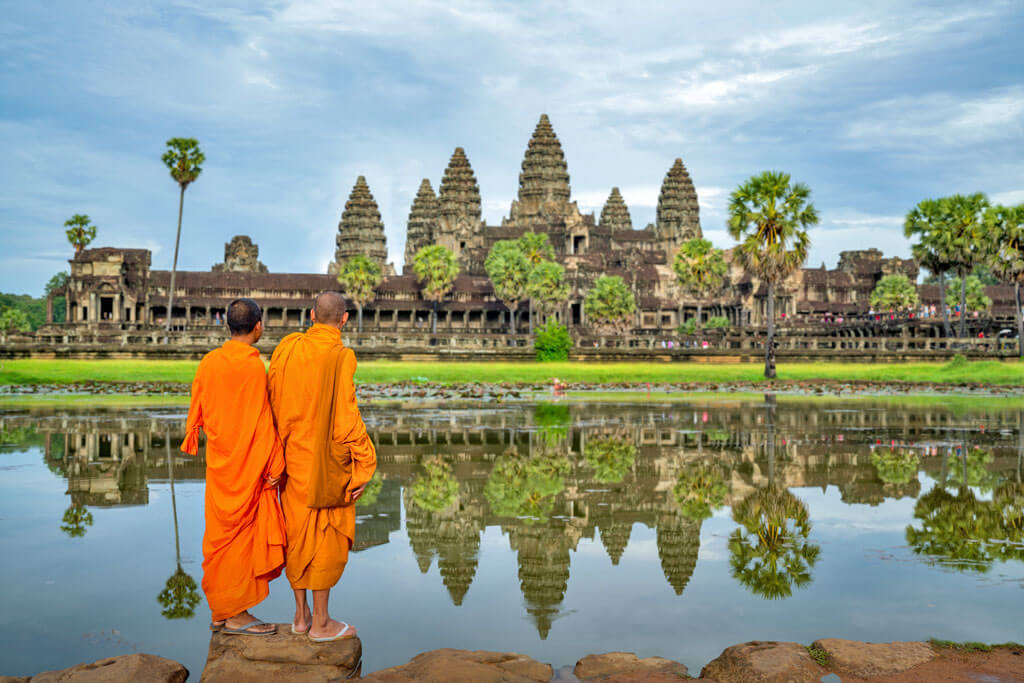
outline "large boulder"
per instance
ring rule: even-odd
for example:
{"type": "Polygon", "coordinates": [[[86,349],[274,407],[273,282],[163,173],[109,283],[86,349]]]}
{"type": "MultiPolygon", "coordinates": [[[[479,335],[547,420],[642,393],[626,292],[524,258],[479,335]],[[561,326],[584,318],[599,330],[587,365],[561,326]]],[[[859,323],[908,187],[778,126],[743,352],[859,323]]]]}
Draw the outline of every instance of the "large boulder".
{"type": "Polygon", "coordinates": [[[546,683],[551,680],[553,673],[552,667],[520,654],[446,649],[441,649],[420,654],[404,665],[381,670],[367,676],[362,680],[380,683],[405,683],[409,681],[430,682],[462,681],[478,683],[546,683]]]}
{"type": "Polygon", "coordinates": [[[842,639],[822,639],[814,642],[813,647],[824,651],[829,655],[829,667],[840,673],[860,678],[882,676],[899,673],[930,661],[936,657],[936,653],[928,643],[920,642],[869,643],[842,639]]]}
{"type": "Polygon", "coordinates": [[[791,642],[752,641],[727,648],[718,657],[703,668],[701,678],[713,679],[719,683],[783,683],[816,682],[829,672],[817,664],[810,656],[805,646],[791,642]]]}
{"type": "Polygon", "coordinates": [[[214,633],[211,637],[207,661],[200,680],[205,683],[254,683],[279,679],[304,683],[325,683],[358,676],[360,670],[362,649],[358,637],[324,643],[314,643],[305,635],[292,635],[289,624],[279,624],[275,635],[260,637],[214,633]]]}
{"type": "Polygon", "coordinates": [[[659,678],[666,680],[677,680],[688,677],[687,666],[674,661],[658,657],[640,659],[633,653],[614,652],[603,654],[586,656],[577,662],[573,674],[581,680],[607,679],[622,680],[633,678],[637,680],[655,680],[659,678]]]}
{"type": "Polygon", "coordinates": [[[165,658],[149,654],[137,653],[103,659],[92,663],[82,664],[63,670],[44,672],[25,680],[35,683],[120,683],[124,681],[144,681],[148,683],[182,683],[188,678],[189,672],[183,665],[165,658]]]}

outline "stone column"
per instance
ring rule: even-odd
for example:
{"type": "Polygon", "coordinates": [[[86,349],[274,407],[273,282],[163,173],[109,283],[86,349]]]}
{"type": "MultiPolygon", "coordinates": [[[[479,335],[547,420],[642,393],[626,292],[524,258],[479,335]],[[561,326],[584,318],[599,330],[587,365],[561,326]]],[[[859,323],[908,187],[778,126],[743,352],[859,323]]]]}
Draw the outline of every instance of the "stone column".
{"type": "Polygon", "coordinates": [[[53,323],[53,297],[52,293],[48,294],[46,302],[46,323],[53,323]]]}

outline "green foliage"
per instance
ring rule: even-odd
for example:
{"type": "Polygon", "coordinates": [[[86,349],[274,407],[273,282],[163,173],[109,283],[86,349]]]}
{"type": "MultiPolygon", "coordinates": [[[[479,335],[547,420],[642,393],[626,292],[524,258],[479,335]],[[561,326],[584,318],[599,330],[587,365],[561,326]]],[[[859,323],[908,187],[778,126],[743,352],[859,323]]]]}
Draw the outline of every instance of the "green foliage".
{"type": "Polygon", "coordinates": [[[1005,550],[1002,540],[1008,536],[992,502],[978,500],[969,488],[963,486],[955,497],[940,484],[918,499],[914,508],[914,518],[920,521],[920,527],[908,525],[905,533],[907,542],[913,553],[922,556],[930,564],[938,564],[958,570],[986,573],[1005,550]]]}
{"type": "MultiPolygon", "coordinates": [[[[9,311],[17,311],[23,313],[28,319],[30,329],[35,329],[46,322],[46,303],[44,298],[38,298],[27,295],[0,293],[0,316],[9,311]]],[[[21,322],[20,315],[16,322],[21,322]]],[[[62,314],[64,306],[60,306],[62,314]]]]}
{"type": "Polygon", "coordinates": [[[448,508],[456,502],[458,493],[458,485],[450,465],[437,457],[426,460],[423,464],[424,472],[413,484],[411,488],[412,502],[422,509],[429,512],[438,512],[448,508]]]}
{"type": "Polygon", "coordinates": [[[742,183],[730,196],[728,225],[731,236],[739,242],[733,252],[735,260],[746,272],[772,284],[777,284],[799,269],[806,260],[810,242],[807,229],[819,222],[818,212],[810,201],[810,187],[801,183],[791,183],[791,176],[785,172],[766,171],[742,183]]]}
{"type": "Polygon", "coordinates": [[[452,251],[441,245],[428,245],[417,251],[413,258],[413,270],[423,289],[424,299],[437,302],[441,301],[451,288],[459,273],[459,267],[457,259],[452,251]]]}
{"type": "Polygon", "coordinates": [[[1008,283],[1024,283],[1024,203],[1015,207],[995,206],[987,210],[984,218],[986,230],[987,248],[991,270],[996,280],[1008,283]]]}
{"type": "Polygon", "coordinates": [[[538,262],[530,271],[527,279],[526,292],[536,307],[541,313],[551,314],[566,302],[570,292],[570,288],[564,277],[564,267],[557,263],[547,260],[538,262]]]}
{"type": "Polygon", "coordinates": [[[1005,647],[1003,646],[1015,647],[1020,646],[1015,643],[1010,643],[995,645],[990,645],[983,643],[974,641],[960,642],[948,640],[942,640],[931,637],[928,641],[934,648],[941,648],[954,649],[975,652],[990,652],[995,647],[1005,647]]]}
{"type": "MultiPolygon", "coordinates": [[[[44,297],[38,300],[39,316],[39,322],[33,321],[33,330],[45,321],[45,300],[53,291],[62,291],[66,288],[69,276],[66,271],[62,271],[55,274],[47,283],[44,290],[44,297]]],[[[65,322],[66,314],[66,297],[62,295],[58,295],[53,297],[53,320],[57,323],[65,322]]],[[[32,319],[31,313],[29,318],[32,319]]]]}
{"type": "Polygon", "coordinates": [[[713,316],[708,319],[704,326],[705,328],[710,330],[717,329],[726,329],[732,326],[728,318],[723,316],[713,316]]]}
{"type": "Polygon", "coordinates": [[[12,308],[6,308],[0,315],[0,333],[21,332],[26,332],[31,330],[32,326],[28,316],[23,310],[12,308]]]}
{"type": "Polygon", "coordinates": [[[383,480],[378,469],[367,484],[363,493],[355,504],[359,507],[368,507],[374,505],[378,499],[383,486],[383,480]]]}
{"type": "Polygon", "coordinates": [[[830,657],[829,653],[825,650],[813,647],[814,646],[805,646],[808,653],[812,659],[822,667],[827,668],[829,667],[830,657]]]}
{"type": "Polygon", "coordinates": [[[998,474],[989,471],[994,459],[991,452],[985,449],[977,448],[964,449],[958,448],[950,455],[948,465],[949,469],[947,483],[959,487],[967,486],[976,487],[986,493],[992,491],[999,482],[998,474]]]}
{"type": "Polygon", "coordinates": [[[382,268],[377,263],[363,254],[356,254],[343,263],[337,275],[337,281],[344,288],[346,296],[358,307],[358,331],[362,331],[362,310],[364,305],[374,299],[376,289],[383,280],[382,268]]]}
{"type": "Polygon", "coordinates": [[[733,532],[729,539],[730,561],[733,577],[752,592],[768,599],[780,599],[791,596],[793,587],[803,587],[812,583],[811,571],[820,554],[820,547],[807,541],[811,528],[809,512],[803,503],[783,487],[771,486],[756,491],[733,507],[733,520],[741,526],[733,532]]]}
{"type": "Polygon", "coordinates": [[[200,598],[196,581],[178,565],[176,571],[167,581],[164,588],[156,598],[162,608],[161,615],[169,620],[178,619],[189,619],[193,617],[200,598]]]}
{"type": "Polygon", "coordinates": [[[890,274],[882,277],[870,295],[870,305],[877,310],[895,310],[899,311],[908,310],[916,306],[919,300],[916,288],[906,275],[900,274],[890,274]]]}
{"type": "Polygon", "coordinates": [[[970,362],[962,353],[956,353],[950,361],[943,366],[943,369],[954,370],[961,369],[967,366],[970,362]]]}
{"type": "Polygon", "coordinates": [[[728,268],[724,258],[724,252],[720,249],[715,249],[710,241],[698,237],[684,243],[675,257],[672,265],[680,286],[693,297],[702,299],[716,293],[723,287],[728,268]]]}
{"type": "Polygon", "coordinates": [[[548,234],[542,233],[526,232],[516,241],[521,252],[524,254],[531,265],[536,265],[543,261],[553,261],[555,257],[554,249],[550,243],[548,234]]]}
{"type": "Polygon", "coordinates": [[[546,522],[554,504],[554,498],[565,489],[564,477],[569,471],[569,462],[562,454],[546,452],[530,457],[523,457],[516,454],[503,455],[498,459],[484,488],[484,494],[494,515],[502,517],[514,517],[523,519],[527,525],[546,522]]]}
{"type": "Polygon", "coordinates": [[[484,266],[497,297],[513,312],[517,309],[519,304],[527,295],[527,281],[532,265],[524,253],[518,241],[504,240],[495,243],[488,254],[484,266]]]}
{"type": "Polygon", "coordinates": [[[912,450],[887,450],[878,449],[871,454],[871,462],[874,467],[879,478],[883,482],[889,484],[905,484],[916,478],[919,465],[919,457],[912,450]]]}
{"type": "Polygon", "coordinates": [[[95,239],[97,231],[96,226],[91,224],[89,216],[82,214],[75,214],[64,223],[66,236],[71,245],[75,248],[76,256],[95,239]]]}
{"type": "Polygon", "coordinates": [[[562,403],[547,403],[543,402],[537,404],[534,409],[534,423],[538,428],[545,445],[553,446],[566,438],[571,421],[570,417],[569,406],[562,403]]]}
{"type": "Polygon", "coordinates": [[[626,439],[618,438],[591,439],[586,445],[584,453],[585,462],[594,470],[595,479],[601,483],[620,483],[633,466],[636,458],[636,447],[626,439]]]}
{"type": "Polygon", "coordinates": [[[166,141],[167,148],[161,159],[168,169],[172,178],[178,183],[182,190],[197,179],[202,171],[202,165],[205,161],[205,156],[200,149],[198,141],[193,138],[181,138],[175,137],[166,141]]]}
{"type": "Polygon", "coordinates": [[[673,490],[673,496],[683,515],[691,520],[700,521],[711,517],[714,511],[724,505],[729,490],[722,469],[713,465],[701,464],[691,466],[680,472],[673,490]]]}
{"type": "Polygon", "coordinates": [[[676,328],[677,333],[681,335],[691,335],[695,334],[697,327],[697,322],[695,318],[690,319],[685,321],[676,328]]]}
{"type": "Polygon", "coordinates": [[[72,504],[64,513],[60,530],[72,538],[78,538],[85,535],[88,527],[92,526],[94,521],[92,514],[84,505],[72,504]]]}
{"type": "Polygon", "coordinates": [[[593,288],[587,293],[584,303],[585,314],[591,325],[608,332],[624,332],[632,327],[632,316],[636,308],[635,298],[620,276],[601,276],[596,281],[593,288]]]}
{"type": "MultiPolygon", "coordinates": [[[[984,286],[976,276],[971,275],[967,277],[966,288],[966,310],[968,314],[973,311],[984,312],[990,310],[993,301],[985,295],[984,286]]],[[[958,275],[949,280],[946,291],[946,305],[952,307],[958,305],[961,301],[961,279],[958,275]]]]}
{"type": "MultiPolygon", "coordinates": [[[[983,263],[977,263],[971,271],[970,275],[978,277],[982,284],[988,286],[1001,284],[1001,280],[994,273],[991,267],[983,263]]],[[[928,272],[921,280],[921,284],[939,284],[939,279],[936,273],[928,272]]],[[[992,258],[990,253],[989,258],[992,258]]]]}
{"type": "Polygon", "coordinates": [[[544,362],[567,361],[573,343],[566,326],[560,324],[552,319],[543,326],[536,328],[535,333],[534,347],[537,361],[544,362]]]}
{"type": "Polygon", "coordinates": [[[66,271],[60,271],[52,276],[45,286],[44,291],[45,295],[48,295],[55,290],[62,289],[67,286],[69,275],[66,271]]]}

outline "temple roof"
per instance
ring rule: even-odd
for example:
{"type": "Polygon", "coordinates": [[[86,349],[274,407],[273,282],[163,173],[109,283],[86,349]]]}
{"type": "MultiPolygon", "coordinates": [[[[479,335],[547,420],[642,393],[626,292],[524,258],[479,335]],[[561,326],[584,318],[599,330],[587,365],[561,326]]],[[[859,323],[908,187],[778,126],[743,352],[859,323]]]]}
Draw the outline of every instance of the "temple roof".
{"type": "Polygon", "coordinates": [[[528,145],[522,164],[522,171],[519,177],[519,187],[518,200],[529,213],[535,213],[533,203],[537,204],[536,210],[545,202],[551,201],[568,203],[570,196],[569,176],[561,145],[546,114],[542,114],[528,145]]]}
{"type": "Polygon", "coordinates": [[[443,177],[439,192],[439,211],[441,216],[452,218],[463,216],[474,222],[479,222],[481,218],[481,200],[479,186],[463,147],[456,147],[451,157],[443,177]]]}
{"type": "Polygon", "coordinates": [[[339,223],[336,241],[337,246],[334,263],[338,265],[356,254],[363,254],[383,266],[387,258],[386,240],[382,221],[378,206],[368,186],[365,177],[359,175],[346,203],[339,223]]]}
{"type": "Polygon", "coordinates": [[[661,189],[657,206],[657,232],[660,239],[672,239],[679,243],[687,239],[700,236],[698,199],[694,185],[681,159],[677,158],[665,177],[661,189]]]}
{"type": "Polygon", "coordinates": [[[608,198],[601,211],[599,224],[603,227],[607,227],[614,231],[623,231],[632,230],[632,222],[630,214],[618,187],[613,187],[608,198]]]}
{"type": "Polygon", "coordinates": [[[407,226],[407,234],[404,263],[410,264],[416,252],[421,248],[434,242],[434,234],[440,215],[440,205],[429,180],[424,178],[421,183],[410,210],[407,226]]]}

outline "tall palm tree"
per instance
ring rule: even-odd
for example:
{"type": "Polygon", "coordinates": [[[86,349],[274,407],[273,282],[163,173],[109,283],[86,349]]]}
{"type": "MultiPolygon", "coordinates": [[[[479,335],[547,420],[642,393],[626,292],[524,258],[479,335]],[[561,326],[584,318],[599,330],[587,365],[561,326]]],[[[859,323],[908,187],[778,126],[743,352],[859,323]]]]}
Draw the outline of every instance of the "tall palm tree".
{"type": "Polygon", "coordinates": [[[96,237],[97,227],[92,225],[88,215],[79,214],[75,214],[65,222],[64,225],[66,229],[66,237],[75,249],[75,256],[79,255],[88,244],[92,242],[96,237]]]}
{"type": "MultiPolygon", "coordinates": [[[[554,249],[550,243],[548,233],[525,232],[516,242],[533,268],[545,261],[553,261],[555,257],[554,249]]],[[[532,335],[534,322],[533,318],[534,306],[533,297],[530,297],[529,302],[528,317],[529,331],[532,335]]]]}
{"type": "Polygon", "coordinates": [[[202,170],[202,165],[205,161],[205,156],[201,151],[197,140],[193,138],[171,138],[166,143],[167,149],[161,158],[164,164],[168,167],[171,176],[180,187],[179,212],[168,300],[166,328],[169,332],[171,325],[176,277],[176,271],[179,249],[183,209],[183,201],[186,188],[197,179],[202,170]]]}
{"type": "Polygon", "coordinates": [[[983,260],[986,243],[983,233],[985,212],[990,206],[988,198],[981,192],[968,195],[956,194],[941,200],[946,218],[944,229],[946,233],[945,239],[952,267],[960,278],[961,283],[959,337],[966,338],[966,313],[967,279],[977,263],[983,260]]]}
{"type": "Polygon", "coordinates": [[[564,277],[565,270],[563,266],[552,261],[542,261],[533,267],[528,276],[526,289],[531,301],[535,301],[542,314],[550,315],[563,306],[568,299],[570,288],[564,277]]]}
{"type": "Polygon", "coordinates": [[[194,578],[184,571],[181,565],[180,554],[180,546],[174,484],[174,460],[171,452],[169,431],[165,431],[165,444],[172,504],[172,512],[174,524],[176,553],[176,570],[167,580],[164,588],[157,596],[158,603],[163,607],[162,616],[168,619],[189,619],[193,617],[200,598],[198,592],[198,586],[194,578]]]}
{"type": "Polygon", "coordinates": [[[452,251],[441,245],[432,245],[421,248],[413,257],[413,270],[422,287],[425,298],[432,302],[432,334],[436,334],[438,311],[439,303],[452,287],[459,272],[458,260],[452,251]]]}
{"type": "Polygon", "coordinates": [[[940,306],[946,338],[953,337],[945,300],[945,273],[952,269],[952,264],[945,241],[947,233],[944,229],[945,219],[941,200],[923,199],[905,216],[904,233],[908,239],[918,239],[911,247],[913,257],[916,262],[938,278],[940,306]]]}
{"type": "Polygon", "coordinates": [[[362,254],[356,254],[343,263],[337,275],[337,281],[344,289],[346,295],[357,306],[358,318],[357,330],[362,333],[363,325],[363,305],[373,300],[376,288],[380,285],[383,279],[382,269],[379,264],[362,254]]]}
{"type": "Polygon", "coordinates": [[[805,262],[810,244],[807,228],[819,222],[818,213],[810,200],[810,187],[801,183],[791,183],[790,174],[776,171],[766,171],[742,183],[730,196],[728,227],[731,236],[739,242],[734,250],[734,257],[747,273],[760,279],[767,285],[767,335],[765,355],[765,378],[776,377],[774,348],[775,296],[777,288],[805,262]]]}
{"type": "Polygon", "coordinates": [[[697,300],[696,328],[700,329],[701,319],[701,311],[703,299],[717,292],[723,287],[728,268],[722,250],[713,248],[712,243],[706,239],[696,238],[684,243],[675,257],[673,266],[678,282],[683,289],[697,300]]]}
{"type": "Polygon", "coordinates": [[[517,241],[501,240],[493,245],[485,261],[484,266],[498,299],[502,301],[509,310],[509,320],[510,334],[515,334],[517,310],[521,301],[527,296],[526,284],[532,266],[517,241]]]}
{"type": "Polygon", "coordinates": [[[1015,293],[1015,316],[1017,331],[1019,357],[1024,359],[1024,316],[1022,316],[1022,298],[1021,289],[1024,282],[1024,203],[1015,207],[995,206],[990,208],[985,215],[986,237],[988,241],[989,265],[992,271],[1002,282],[1013,282],[1015,293]]]}

